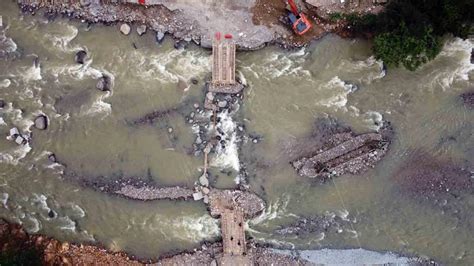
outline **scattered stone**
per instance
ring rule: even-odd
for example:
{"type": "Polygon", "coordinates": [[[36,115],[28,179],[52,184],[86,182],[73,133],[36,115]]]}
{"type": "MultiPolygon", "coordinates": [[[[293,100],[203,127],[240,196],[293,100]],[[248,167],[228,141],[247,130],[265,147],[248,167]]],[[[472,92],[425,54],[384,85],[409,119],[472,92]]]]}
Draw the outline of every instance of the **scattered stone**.
{"type": "Polygon", "coordinates": [[[103,75],[98,81],[96,85],[96,88],[101,91],[110,91],[111,81],[110,77],[106,76],[108,75],[103,75]]]}
{"type": "Polygon", "coordinates": [[[199,145],[200,144],[202,143],[202,140],[200,136],[198,136],[195,141],[195,143],[199,145]]]}
{"type": "Polygon", "coordinates": [[[204,174],[200,177],[199,178],[199,183],[203,186],[207,187],[209,186],[209,182],[206,176],[206,174],[204,174]]]}
{"type": "Polygon", "coordinates": [[[19,134],[20,136],[19,130],[15,127],[13,128],[11,128],[9,132],[9,136],[14,137],[18,136],[19,134]]]}
{"type": "Polygon", "coordinates": [[[204,188],[203,186],[202,191],[205,195],[209,194],[210,190],[209,188],[205,187],[204,188]]]}
{"type": "Polygon", "coordinates": [[[165,34],[163,32],[159,31],[156,33],[156,39],[158,43],[161,43],[163,40],[165,36],[165,34]]]}
{"type": "Polygon", "coordinates": [[[168,128],[168,133],[172,133],[173,132],[173,128],[171,127],[168,128]]]}
{"type": "Polygon", "coordinates": [[[258,142],[258,139],[256,138],[251,141],[255,144],[259,143],[258,142]]]}
{"type": "Polygon", "coordinates": [[[227,101],[223,100],[218,102],[218,107],[223,108],[225,108],[227,105],[228,104],[227,101]]]}
{"type": "Polygon", "coordinates": [[[186,42],[182,41],[179,41],[174,43],[174,48],[179,50],[180,49],[185,49],[186,47],[186,42]]]}
{"type": "Polygon", "coordinates": [[[206,95],[206,98],[210,101],[212,102],[214,99],[214,94],[212,92],[208,92],[206,95]]]}
{"type": "Polygon", "coordinates": [[[51,162],[56,163],[57,161],[57,159],[54,153],[50,153],[52,154],[48,155],[48,160],[51,162]]]}
{"type": "Polygon", "coordinates": [[[209,203],[209,196],[208,195],[204,195],[203,200],[204,203],[207,204],[209,203]]]}
{"type": "Polygon", "coordinates": [[[199,103],[194,103],[194,108],[197,109],[199,108],[199,103]]]}
{"type": "Polygon", "coordinates": [[[26,143],[26,139],[21,136],[22,135],[17,135],[15,139],[15,142],[19,145],[25,144],[26,143]]]}
{"type": "Polygon", "coordinates": [[[147,29],[146,25],[139,25],[137,28],[137,32],[139,36],[140,34],[140,36],[144,34],[144,32],[145,34],[147,29]]]}
{"type": "Polygon", "coordinates": [[[85,62],[86,57],[87,59],[87,52],[83,50],[81,50],[77,52],[75,56],[75,62],[79,64],[84,64],[85,62]]]}
{"type": "Polygon", "coordinates": [[[35,118],[34,123],[35,128],[42,130],[43,130],[47,129],[48,125],[48,118],[44,115],[40,115],[35,118]]]}
{"type": "Polygon", "coordinates": [[[199,201],[199,200],[203,199],[204,196],[203,196],[202,192],[197,192],[193,193],[193,198],[195,201],[199,201]]]}
{"type": "Polygon", "coordinates": [[[121,25],[120,28],[121,33],[125,35],[129,35],[131,30],[131,27],[127,24],[125,23],[121,25]]]}

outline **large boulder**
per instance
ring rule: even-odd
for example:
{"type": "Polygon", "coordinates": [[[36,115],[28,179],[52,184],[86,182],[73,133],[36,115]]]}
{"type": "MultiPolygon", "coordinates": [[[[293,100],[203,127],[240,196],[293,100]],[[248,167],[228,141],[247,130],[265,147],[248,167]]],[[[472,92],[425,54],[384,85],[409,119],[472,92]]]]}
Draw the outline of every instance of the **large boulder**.
{"type": "Polygon", "coordinates": [[[77,52],[75,56],[75,62],[79,64],[84,64],[85,62],[85,60],[87,56],[87,52],[83,50],[81,50],[77,52]]]}
{"type": "Polygon", "coordinates": [[[120,28],[121,33],[125,34],[123,35],[128,35],[130,34],[131,28],[128,24],[125,23],[121,25],[120,28]]]}
{"type": "Polygon", "coordinates": [[[35,118],[34,123],[35,128],[42,130],[43,130],[47,129],[48,125],[48,118],[44,115],[40,115],[35,118]]]}

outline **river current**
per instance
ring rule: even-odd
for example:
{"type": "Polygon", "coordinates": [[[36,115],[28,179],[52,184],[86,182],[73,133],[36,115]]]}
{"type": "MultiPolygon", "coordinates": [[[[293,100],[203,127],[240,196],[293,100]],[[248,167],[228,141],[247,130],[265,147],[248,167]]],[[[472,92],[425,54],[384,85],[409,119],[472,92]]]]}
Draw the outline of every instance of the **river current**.
{"type": "MultiPolygon", "coordinates": [[[[472,265],[474,261],[473,245],[474,227],[473,218],[474,196],[471,190],[452,202],[439,203],[407,196],[393,177],[413,153],[422,152],[440,160],[449,160],[474,170],[473,128],[474,112],[461,104],[458,95],[473,87],[470,57],[473,41],[448,37],[442,52],[436,59],[414,72],[391,68],[384,72],[382,62],[373,59],[368,41],[344,39],[329,35],[305,48],[291,51],[271,46],[255,52],[238,52],[237,57],[238,76],[248,84],[239,112],[247,132],[259,140],[233,138],[226,149],[211,159],[211,170],[219,175],[217,187],[235,187],[242,166],[246,167],[250,187],[267,201],[268,208],[263,214],[248,223],[248,232],[254,239],[286,248],[306,249],[335,248],[361,248],[430,257],[444,263],[472,265]],[[287,160],[288,147],[310,134],[315,120],[327,116],[338,119],[358,132],[377,131],[383,120],[392,122],[396,134],[387,156],[373,169],[361,175],[344,175],[324,184],[318,184],[297,175],[287,160]],[[347,222],[335,233],[308,234],[303,237],[286,237],[275,234],[274,230],[299,218],[312,215],[336,216],[347,222]]],[[[114,250],[123,250],[144,258],[155,258],[166,252],[197,247],[199,241],[215,239],[219,234],[218,221],[209,216],[202,202],[159,201],[143,202],[129,200],[85,188],[64,175],[68,172],[80,177],[116,179],[127,177],[150,179],[162,186],[183,185],[191,187],[200,173],[203,158],[188,152],[197,135],[184,116],[193,110],[193,104],[202,102],[204,81],[209,78],[211,52],[192,45],[178,51],[169,39],[158,45],[153,34],[123,36],[116,28],[58,19],[53,22],[39,16],[23,16],[13,1],[1,1],[0,6],[6,37],[11,39],[12,58],[0,61],[0,96],[7,104],[0,112],[0,135],[6,136],[13,126],[32,138],[28,144],[20,145],[0,137],[0,216],[10,221],[22,223],[29,232],[45,234],[63,240],[85,243],[97,241],[114,250]],[[157,123],[136,125],[131,122],[152,111],[174,109],[180,111],[167,114],[157,123]],[[104,73],[112,78],[112,90],[104,93],[95,88],[98,79],[104,73]],[[50,124],[43,132],[32,127],[34,118],[39,114],[47,114],[50,124]],[[73,55],[83,48],[89,55],[84,65],[76,64],[73,55]],[[49,153],[54,153],[61,164],[48,161],[49,153]],[[191,78],[199,80],[198,84],[190,83],[191,78]]],[[[234,120],[223,113],[221,120],[226,131],[238,130],[234,120]]]]}

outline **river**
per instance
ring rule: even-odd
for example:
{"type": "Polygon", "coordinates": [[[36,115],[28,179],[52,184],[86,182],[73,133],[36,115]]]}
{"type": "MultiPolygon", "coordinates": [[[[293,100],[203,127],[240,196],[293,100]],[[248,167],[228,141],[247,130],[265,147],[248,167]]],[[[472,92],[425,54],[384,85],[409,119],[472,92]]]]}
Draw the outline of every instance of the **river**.
{"type": "MultiPolygon", "coordinates": [[[[361,248],[430,257],[448,264],[472,264],[474,260],[472,249],[474,196],[471,190],[439,207],[438,203],[407,196],[393,177],[411,155],[421,151],[441,160],[448,159],[472,169],[474,161],[473,112],[460,103],[458,95],[473,87],[470,57],[473,41],[449,38],[439,57],[415,72],[399,69],[382,70],[382,63],[371,57],[370,44],[363,40],[342,39],[334,35],[329,35],[305,48],[291,51],[271,46],[255,52],[241,52],[237,54],[238,75],[248,83],[240,113],[248,133],[260,138],[256,144],[249,140],[235,140],[242,148],[228,144],[228,151],[211,163],[214,174],[231,170],[230,174],[218,174],[218,187],[236,187],[235,178],[242,165],[247,168],[250,187],[266,200],[268,207],[264,214],[248,223],[248,233],[258,241],[299,249],[340,248],[361,248]],[[327,116],[335,117],[360,133],[378,129],[382,119],[392,123],[397,134],[388,154],[375,168],[361,175],[344,175],[322,185],[298,176],[287,160],[287,147],[310,134],[315,119],[327,116]],[[335,215],[348,222],[336,233],[311,234],[300,237],[277,236],[273,230],[298,218],[310,215],[335,215]]],[[[189,153],[195,138],[192,127],[184,118],[203,97],[202,85],[209,76],[211,52],[192,45],[182,50],[174,49],[171,39],[157,45],[153,34],[123,36],[116,28],[97,25],[89,26],[62,18],[51,22],[40,16],[23,16],[13,1],[1,1],[0,8],[6,35],[16,43],[16,58],[0,62],[0,96],[7,104],[0,112],[0,132],[4,137],[13,126],[33,139],[22,147],[4,138],[0,138],[0,193],[3,204],[0,208],[0,217],[23,224],[29,232],[46,234],[62,240],[87,243],[96,241],[113,250],[123,250],[143,258],[155,258],[167,252],[195,248],[200,241],[215,239],[219,234],[218,221],[210,217],[201,202],[159,201],[144,202],[128,200],[85,188],[67,177],[67,173],[90,179],[102,177],[111,180],[126,177],[150,179],[160,185],[192,185],[200,173],[202,158],[189,153]],[[167,114],[156,123],[135,125],[131,122],[150,112],[178,107],[179,112],[167,114]],[[97,80],[103,74],[110,76],[114,84],[110,92],[102,92],[95,88],[97,80]],[[31,126],[36,115],[43,113],[49,117],[50,124],[47,130],[40,131],[31,126]],[[88,58],[84,65],[74,63],[74,54],[81,49],[87,50],[88,58]],[[48,154],[53,152],[62,165],[48,161],[48,154]],[[198,84],[189,83],[190,78],[198,79],[198,84]]]]}

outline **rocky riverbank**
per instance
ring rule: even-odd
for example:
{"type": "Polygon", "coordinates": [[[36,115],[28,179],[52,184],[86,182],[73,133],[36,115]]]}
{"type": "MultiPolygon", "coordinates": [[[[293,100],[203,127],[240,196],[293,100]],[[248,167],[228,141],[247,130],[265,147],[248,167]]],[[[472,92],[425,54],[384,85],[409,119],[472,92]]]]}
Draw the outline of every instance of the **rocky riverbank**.
{"type": "Polygon", "coordinates": [[[179,48],[184,47],[191,41],[205,48],[210,48],[212,37],[215,32],[232,33],[239,49],[254,50],[271,43],[279,44],[285,47],[300,47],[330,32],[335,32],[345,36],[347,24],[342,21],[333,21],[329,18],[332,13],[357,12],[361,13],[378,12],[382,9],[379,4],[367,1],[359,6],[329,3],[324,1],[309,1],[299,3],[301,8],[312,22],[313,28],[303,36],[297,36],[292,32],[284,2],[279,0],[263,1],[247,1],[243,0],[231,1],[223,1],[217,6],[207,1],[199,0],[191,5],[181,1],[172,1],[148,0],[146,6],[139,5],[134,1],[118,4],[118,1],[98,1],[94,0],[70,1],[66,4],[57,1],[19,0],[19,4],[23,12],[28,12],[34,15],[39,9],[43,8],[48,19],[53,19],[58,15],[79,19],[84,22],[109,24],[122,23],[118,28],[123,34],[128,35],[133,28],[129,25],[133,23],[137,25],[137,33],[142,36],[149,28],[156,32],[157,41],[161,42],[166,33],[177,39],[175,47],[179,48]]]}
{"type": "MultiPolygon", "coordinates": [[[[5,265],[29,265],[34,264],[57,265],[90,265],[94,264],[109,265],[215,265],[223,255],[222,243],[207,243],[202,245],[200,249],[196,249],[191,252],[186,252],[175,255],[164,256],[156,261],[141,261],[122,252],[111,252],[99,247],[92,245],[79,245],[66,242],[61,242],[53,238],[40,235],[30,235],[19,225],[0,220],[0,264],[5,265]]],[[[290,255],[274,253],[271,249],[258,246],[253,243],[249,244],[248,255],[256,265],[268,265],[272,264],[281,265],[300,265],[307,264],[303,260],[290,255]]]]}

